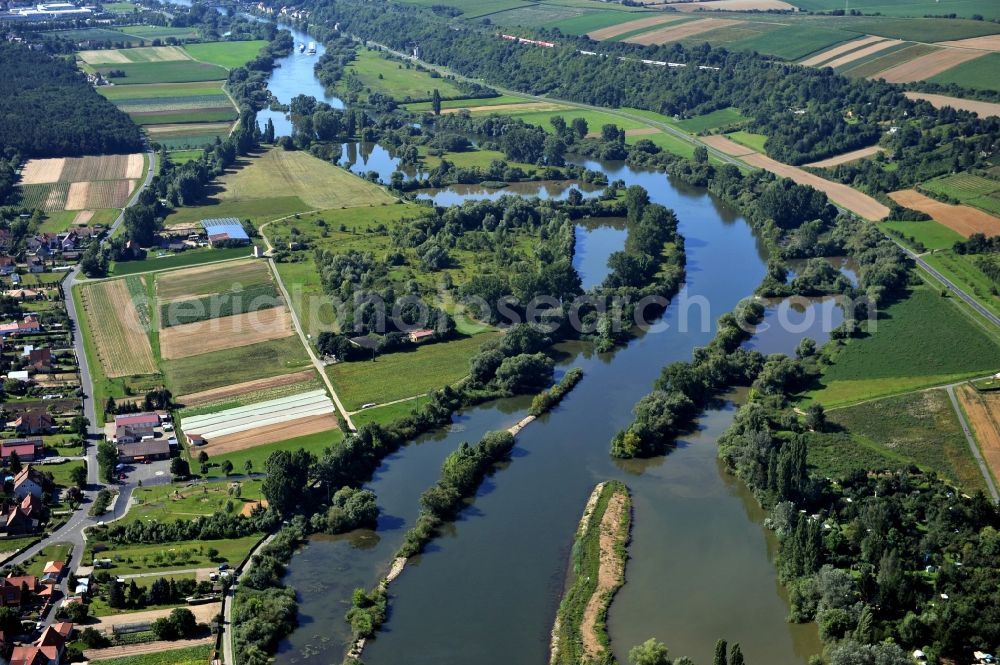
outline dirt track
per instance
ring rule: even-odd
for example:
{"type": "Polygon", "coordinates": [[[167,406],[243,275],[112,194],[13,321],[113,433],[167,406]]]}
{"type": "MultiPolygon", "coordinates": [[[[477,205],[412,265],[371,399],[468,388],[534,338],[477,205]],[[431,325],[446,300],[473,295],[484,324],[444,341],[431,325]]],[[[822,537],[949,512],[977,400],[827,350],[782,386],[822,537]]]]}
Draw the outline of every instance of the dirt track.
{"type": "Polygon", "coordinates": [[[269,389],[287,386],[308,381],[316,377],[313,368],[300,372],[274,377],[245,382],[181,396],[177,399],[179,403],[189,408],[221,401],[246,394],[269,389]]]}
{"type": "Polygon", "coordinates": [[[740,20],[706,18],[685,23],[681,25],[659,29],[644,33],[625,39],[626,42],[644,45],[662,44],[679,40],[721,28],[744,23],[740,20]]]}
{"type": "Polygon", "coordinates": [[[311,416],[295,420],[264,426],[238,433],[209,439],[206,445],[197,449],[206,451],[211,456],[240,451],[258,446],[316,433],[337,429],[338,422],[334,413],[316,416],[311,416]]]}
{"type": "Polygon", "coordinates": [[[981,393],[969,385],[963,385],[956,390],[956,394],[974,432],[982,454],[994,478],[1000,478],[1000,393],[996,392],[988,393],[981,393]]]}
{"type": "Polygon", "coordinates": [[[911,189],[891,192],[888,196],[901,205],[910,208],[923,212],[929,215],[936,221],[966,237],[976,233],[983,233],[988,236],[1000,235],[1000,219],[975,208],[964,205],[951,205],[936,200],[911,189]]]}
{"type": "Polygon", "coordinates": [[[626,22],[603,28],[587,33],[587,36],[595,40],[606,40],[635,30],[660,24],[673,22],[678,20],[682,17],[665,14],[663,15],[640,19],[626,22]]]}
{"type": "Polygon", "coordinates": [[[160,332],[161,355],[165,359],[177,359],[284,338],[294,334],[291,323],[291,317],[286,307],[280,306],[263,310],[164,328],[160,332]]]}
{"type": "Polygon", "coordinates": [[[947,106],[957,109],[976,113],[981,117],[996,116],[1000,116],[1000,104],[981,101],[963,99],[941,95],[927,93],[911,92],[908,91],[903,94],[911,100],[920,99],[927,101],[936,108],[947,106]]]}
{"type": "Polygon", "coordinates": [[[987,52],[968,49],[948,48],[924,55],[868,77],[870,79],[882,79],[891,83],[904,83],[925,80],[970,60],[983,56],[987,52]]]}
{"type": "Polygon", "coordinates": [[[622,532],[622,518],[626,508],[625,491],[616,491],[609,500],[600,524],[600,559],[597,584],[585,608],[580,627],[581,636],[585,653],[596,662],[604,649],[598,637],[597,622],[603,608],[607,607],[605,596],[620,586],[624,576],[624,562],[616,553],[616,545],[628,536],[622,532]]]}
{"type": "Polygon", "coordinates": [[[870,146],[864,148],[828,158],[805,165],[816,168],[825,168],[851,162],[871,156],[883,150],[878,146],[870,146]]]}
{"type": "Polygon", "coordinates": [[[844,44],[839,45],[802,60],[799,64],[806,66],[816,66],[829,60],[853,50],[877,42],[881,41],[885,38],[874,36],[867,36],[860,39],[850,41],[844,44]]]}

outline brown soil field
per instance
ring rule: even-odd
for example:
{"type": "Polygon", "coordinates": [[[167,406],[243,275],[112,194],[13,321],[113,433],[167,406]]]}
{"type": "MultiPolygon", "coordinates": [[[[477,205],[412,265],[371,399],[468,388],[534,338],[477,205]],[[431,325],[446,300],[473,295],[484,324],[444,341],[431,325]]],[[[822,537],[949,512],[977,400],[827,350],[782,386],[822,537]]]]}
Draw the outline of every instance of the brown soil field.
{"type": "Polygon", "coordinates": [[[311,381],[315,376],[314,370],[310,369],[299,372],[270,378],[255,380],[208,390],[181,396],[177,398],[178,403],[190,408],[221,401],[247,394],[264,390],[292,385],[311,381]]]}
{"type": "Polygon", "coordinates": [[[223,317],[165,328],[160,331],[160,346],[162,359],[177,359],[284,338],[294,334],[289,313],[286,307],[282,306],[238,315],[223,317]]]}
{"type": "Polygon", "coordinates": [[[899,204],[928,214],[936,221],[966,237],[976,233],[983,233],[987,236],[993,236],[1000,235],[1000,219],[978,209],[964,205],[953,205],[941,202],[920,193],[915,190],[909,189],[890,193],[889,197],[899,204]]]}
{"type": "Polygon", "coordinates": [[[744,21],[729,19],[721,19],[707,18],[693,21],[677,26],[664,28],[640,34],[623,41],[645,45],[661,44],[676,41],[720,28],[741,24],[744,21]]]}
{"type": "Polygon", "coordinates": [[[1000,479],[1000,393],[981,393],[969,385],[963,385],[955,391],[973,430],[982,455],[995,479],[1000,479]]]}
{"type": "Polygon", "coordinates": [[[925,80],[965,62],[983,56],[987,52],[968,49],[948,48],[924,55],[881,72],[867,78],[874,79],[882,79],[891,83],[904,83],[925,80]]]}
{"type": "Polygon", "coordinates": [[[605,605],[605,595],[620,585],[624,575],[623,561],[615,554],[616,544],[626,536],[621,533],[621,521],[626,505],[624,492],[620,491],[614,493],[608,502],[600,524],[600,560],[596,587],[585,608],[580,627],[581,636],[585,653],[596,662],[604,649],[598,637],[597,626],[598,618],[605,605]]]}
{"type": "Polygon", "coordinates": [[[825,63],[821,66],[835,68],[844,65],[903,43],[901,40],[896,40],[891,39],[879,42],[853,52],[845,54],[825,63]]]}
{"type": "Polygon", "coordinates": [[[741,157],[748,164],[765,169],[780,176],[789,178],[799,184],[809,185],[827,194],[832,201],[844,208],[866,219],[874,221],[880,220],[889,215],[890,209],[871,197],[841,183],[836,183],[814,175],[796,167],[781,163],[766,156],[758,153],[741,157]]]}
{"type": "Polygon", "coordinates": [[[132,375],[153,374],[158,371],[153,355],[150,343],[130,295],[124,279],[116,279],[83,286],[81,296],[98,357],[107,376],[112,378],[132,375]]]}
{"type": "Polygon", "coordinates": [[[622,34],[643,28],[679,20],[682,17],[670,15],[665,15],[649,17],[626,22],[607,27],[587,33],[587,36],[595,40],[607,40],[622,34]]]}
{"type": "Polygon", "coordinates": [[[237,282],[245,284],[262,282],[262,277],[270,282],[270,273],[266,263],[252,259],[244,261],[227,262],[223,265],[207,265],[180,270],[161,273],[156,277],[156,291],[158,299],[162,302],[168,302],[196,297],[220,291],[218,286],[222,280],[228,285],[237,282]]]}
{"type": "Polygon", "coordinates": [[[130,179],[137,179],[141,178],[143,174],[145,161],[143,155],[139,153],[128,155],[128,158],[125,171],[125,178],[130,179]]]}
{"type": "Polygon", "coordinates": [[[988,36],[978,37],[966,39],[938,42],[936,44],[943,46],[990,51],[1000,51],[1000,35],[990,35],[988,36]]]}
{"type": "Polygon", "coordinates": [[[95,214],[93,210],[81,210],[77,214],[72,221],[72,224],[77,225],[87,225],[95,214]]]}
{"type": "Polygon", "coordinates": [[[258,446],[331,430],[338,428],[338,421],[334,413],[317,416],[312,416],[291,421],[269,425],[238,433],[214,438],[207,441],[206,445],[198,449],[206,451],[211,456],[241,451],[258,446]]]}
{"type": "Polygon", "coordinates": [[[782,0],[707,0],[695,2],[673,3],[667,4],[672,8],[682,12],[709,11],[738,11],[797,10],[794,6],[782,0]]]}
{"type": "Polygon", "coordinates": [[[742,156],[756,153],[753,149],[737,143],[721,135],[711,135],[699,138],[703,143],[724,153],[733,156],[742,156]]]}
{"type": "Polygon", "coordinates": [[[88,182],[73,182],[70,185],[68,194],[65,205],[66,210],[81,210],[88,207],[87,203],[89,198],[90,187],[92,183],[88,182]]]}
{"type": "Polygon", "coordinates": [[[825,168],[847,163],[868,157],[874,155],[883,150],[880,146],[871,146],[828,158],[805,165],[816,168],[825,168]]]}
{"type": "Polygon", "coordinates": [[[903,94],[910,99],[921,99],[927,101],[936,108],[947,106],[957,109],[976,113],[981,117],[996,116],[1000,116],[1000,104],[981,101],[963,99],[941,95],[927,93],[911,92],[908,91],[903,94]]]}
{"type": "Polygon", "coordinates": [[[461,111],[478,112],[497,112],[502,109],[504,111],[518,110],[535,111],[545,111],[560,110],[570,108],[564,105],[552,102],[526,102],[510,104],[478,106],[470,107],[443,109],[442,114],[456,113],[461,111]]]}
{"type": "MultiPolygon", "coordinates": [[[[88,193],[84,208],[119,208],[125,205],[129,195],[136,185],[136,180],[110,180],[89,183],[88,193]]],[[[68,210],[76,209],[67,205],[68,210]]]]}
{"type": "Polygon", "coordinates": [[[66,158],[53,158],[51,159],[37,159],[29,160],[24,166],[21,171],[20,184],[24,185],[53,183],[59,182],[66,162],[66,158]]]}
{"type": "Polygon", "coordinates": [[[818,54],[809,57],[798,63],[805,66],[816,66],[829,60],[853,50],[877,42],[881,41],[885,38],[874,36],[868,36],[835,46],[818,54]]]}

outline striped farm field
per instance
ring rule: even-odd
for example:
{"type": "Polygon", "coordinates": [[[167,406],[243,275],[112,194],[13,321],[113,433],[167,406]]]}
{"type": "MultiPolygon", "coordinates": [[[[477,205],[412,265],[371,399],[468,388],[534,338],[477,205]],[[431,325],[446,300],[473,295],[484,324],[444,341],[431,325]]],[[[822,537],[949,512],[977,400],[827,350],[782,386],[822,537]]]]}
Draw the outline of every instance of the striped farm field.
{"type": "Polygon", "coordinates": [[[271,283],[272,278],[266,263],[251,259],[246,261],[229,262],[223,265],[208,265],[161,273],[156,277],[156,294],[160,303],[187,299],[231,290],[238,287],[246,288],[259,284],[271,283]]]}
{"type": "Polygon", "coordinates": [[[127,202],[129,194],[133,191],[136,185],[136,180],[105,180],[101,181],[92,181],[74,182],[70,184],[65,205],[65,210],[79,210],[99,208],[120,208],[127,202]]]}
{"type": "Polygon", "coordinates": [[[646,45],[663,44],[699,35],[714,30],[735,25],[742,23],[742,20],[705,18],[675,26],[669,26],[647,32],[622,40],[631,43],[646,45]]]}
{"type": "Polygon", "coordinates": [[[127,86],[102,86],[97,89],[104,97],[114,102],[136,99],[176,98],[199,97],[207,95],[225,95],[222,91],[222,81],[200,81],[192,82],[148,84],[127,86]]]}
{"type": "Polygon", "coordinates": [[[115,102],[117,106],[128,114],[188,110],[214,109],[233,110],[232,105],[228,97],[221,92],[217,94],[175,98],[165,98],[159,97],[122,100],[115,102]]]}
{"type": "Polygon", "coordinates": [[[291,337],[295,334],[288,309],[282,306],[173,326],[161,330],[159,335],[161,354],[164,359],[174,360],[291,337]]]}
{"type": "Polygon", "coordinates": [[[887,50],[897,47],[905,43],[899,40],[883,40],[846,54],[842,55],[824,63],[824,67],[838,68],[887,50]]]}
{"type": "Polygon", "coordinates": [[[640,31],[658,25],[678,21],[683,17],[667,14],[661,15],[649,16],[603,28],[590,32],[587,36],[597,41],[610,39],[624,35],[631,32],[640,31]]]}
{"type": "Polygon", "coordinates": [[[879,78],[891,83],[904,83],[925,80],[945,72],[959,65],[984,56],[985,52],[966,49],[957,49],[951,48],[936,51],[916,58],[880,72],[876,75],[868,78],[879,78]]]}
{"type": "Polygon", "coordinates": [[[78,57],[88,64],[93,65],[139,63],[154,62],[165,62],[191,60],[190,56],[181,47],[173,46],[160,46],[123,49],[114,49],[83,51],[78,53],[78,57]]]}
{"type": "Polygon", "coordinates": [[[47,212],[64,211],[69,185],[65,183],[53,183],[49,184],[23,185],[19,187],[20,193],[19,205],[29,209],[39,209],[47,212]]]}
{"type": "Polygon", "coordinates": [[[231,108],[201,108],[188,110],[139,112],[130,114],[134,122],[138,125],[143,126],[169,124],[174,124],[180,122],[197,123],[201,122],[212,123],[234,120],[238,117],[236,110],[231,108]]]}
{"type": "Polygon", "coordinates": [[[871,77],[876,74],[924,55],[933,53],[937,51],[935,47],[924,44],[911,44],[901,48],[897,46],[896,49],[880,56],[876,54],[867,58],[858,59],[853,64],[837,72],[853,78],[871,77]]]}
{"type": "Polygon", "coordinates": [[[883,40],[885,38],[874,36],[865,36],[865,37],[848,42],[823,51],[819,53],[807,58],[799,63],[805,66],[825,66],[825,63],[839,56],[855,51],[864,47],[883,40]]]}
{"type": "Polygon", "coordinates": [[[93,340],[97,355],[106,376],[112,378],[156,373],[157,369],[149,339],[140,320],[140,317],[124,278],[83,285],[80,289],[80,294],[86,316],[87,332],[93,340]]]}
{"type": "Polygon", "coordinates": [[[93,66],[95,70],[107,78],[110,72],[114,71],[123,72],[124,76],[113,79],[116,85],[126,85],[164,83],[177,83],[224,80],[228,75],[227,70],[218,66],[189,60],[145,62],[132,62],[123,64],[103,65],[93,66]]]}

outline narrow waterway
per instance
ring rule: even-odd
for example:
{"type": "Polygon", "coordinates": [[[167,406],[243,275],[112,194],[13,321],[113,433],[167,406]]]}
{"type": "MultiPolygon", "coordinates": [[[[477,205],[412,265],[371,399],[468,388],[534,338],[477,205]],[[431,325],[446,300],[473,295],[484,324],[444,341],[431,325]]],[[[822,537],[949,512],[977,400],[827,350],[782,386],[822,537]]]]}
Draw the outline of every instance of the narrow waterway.
{"type": "MultiPolygon", "coordinates": [[[[519,437],[511,463],[486,481],[472,506],[408,568],[392,587],[390,620],[363,655],[369,665],[429,664],[440,665],[542,665],[548,659],[548,636],[563,587],[573,533],[583,505],[595,482],[621,478],[632,488],[636,515],[626,584],[612,606],[608,624],[613,646],[622,661],[629,647],[652,636],[666,642],[674,656],[690,655],[700,663],[709,663],[716,638],[740,642],[750,664],[799,665],[819,649],[815,627],[786,624],[787,608],[772,565],[773,543],[760,523],[762,518],[742,484],[725,474],[717,462],[715,440],[730,422],[734,406],[728,401],[701,418],[699,432],[683,439],[669,456],[643,462],[616,463],[607,453],[612,435],[631,420],[631,408],[650,388],[661,367],[674,360],[689,359],[694,349],[712,339],[716,319],[753,291],[765,273],[766,259],[762,246],[738,213],[701,190],[671,182],[664,174],[633,170],[620,163],[585,162],[584,166],[647,188],[653,200],[677,211],[688,252],[688,282],[670,306],[659,330],[646,333],[612,354],[595,354],[588,344],[561,344],[559,368],[583,367],[585,378],[558,409],[528,427],[519,437]]],[[[349,633],[344,617],[353,587],[371,587],[386,570],[405,532],[416,518],[419,495],[437,479],[441,462],[462,440],[476,441],[484,432],[510,426],[526,412],[527,399],[497,401],[458,415],[451,429],[423,437],[386,460],[368,486],[376,492],[383,513],[377,530],[315,540],[292,560],[286,580],[299,591],[302,627],[281,644],[278,664],[339,662],[349,633]]],[[[586,284],[597,284],[607,272],[607,254],[621,247],[622,234],[599,224],[579,226],[577,268],[586,284]]],[[[271,88],[283,103],[296,94],[316,94],[313,61],[296,53],[282,60],[271,78],[271,88]]],[[[452,188],[428,194],[439,205],[495,195],[493,190],[452,188]]],[[[775,336],[765,331],[753,342],[791,352],[802,335],[775,336]]],[[[569,188],[529,182],[525,193],[559,198],[569,188]]],[[[361,168],[383,160],[368,149],[361,168]]],[[[293,32],[296,43],[312,41],[307,35],[293,32]]]]}

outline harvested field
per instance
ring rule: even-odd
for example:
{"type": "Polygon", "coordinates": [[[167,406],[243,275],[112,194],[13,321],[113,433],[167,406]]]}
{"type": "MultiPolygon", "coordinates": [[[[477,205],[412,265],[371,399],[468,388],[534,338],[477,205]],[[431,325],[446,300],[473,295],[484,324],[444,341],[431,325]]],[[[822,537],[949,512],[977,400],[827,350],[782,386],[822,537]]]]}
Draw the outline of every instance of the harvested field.
{"type": "Polygon", "coordinates": [[[81,210],[86,208],[91,184],[90,182],[73,182],[70,186],[65,205],[67,210],[81,210]]]}
{"type": "Polygon", "coordinates": [[[143,154],[129,154],[125,172],[125,179],[138,179],[142,177],[145,164],[145,160],[143,154]]]}
{"type": "Polygon", "coordinates": [[[305,371],[270,378],[254,380],[181,396],[177,398],[178,402],[188,408],[219,402],[250,393],[308,382],[315,378],[314,370],[310,369],[305,371]]]}
{"type": "Polygon", "coordinates": [[[669,3],[668,6],[682,12],[711,11],[740,11],[797,10],[794,6],[782,0],[706,0],[702,1],[678,3],[669,3]]]}
{"type": "Polygon", "coordinates": [[[24,185],[54,183],[60,181],[61,176],[66,160],[65,158],[53,158],[49,159],[37,159],[29,160],[24,166],[21,171],[20,184],[24,185]]]}
{"type": "Polygon", "coordinates": [[[124,279],[116,279],[83,286],[80,292],[82,303],[87,315],[88,328],[99,360],[106,375],[111,378],[156,373],[157,369],[149,341],[124,279]]]}
{"type": "Polygon", "coordinates": [[[129,165],[135,157],[142,161],[142,154],[138,153],[134,155],[109,155],[71,158],[65,159],[65,166],[61,175],[61,181],[67,182],[110,180],[115,180],[129,177],[127,173],[129,165]]]}
{"type": "Polygon", "coordinates": [[[700,140],[707,145],[731,156],[742,156],[756,153],[753,149],[737,143],[721,135],[711,135],[700,138],[700,140]]]}
{"type": "Polygon", "coordinates": [[[995,479],[1000,479],[1000,392],[981,393],[971,386],[966,384],[956,389],[956,394],[973,430],[982,455],[995,479]]]}
{"type": "Polygon", "coordinates": [[[905,43],[899,40],[893,40],[889,39],[868,46],[853,52],[848,53],[823,64],[822,67],[827,67],[836,68],[899,45],[905,43]]]}
{"type": "Polygon", "coordinates": [[[205,450],[212,457],[219,455],[238,452],[251,448],[303,436],[327,432],[338,428],[338,422],[335,414],[330,413],[322,415],[306,417],[291,421],[262,426],[243,432],[209,439],[205,446],[200,447],[199,450],[205,450]]]}
{"type": "Polygon", "coordinates": [[[921,99],[927,101],[936,108],[947,106],[957,109],[976,113],[981,117],[996,116],[1000,116],[1000,104],[981,101],[963,99],[936,94],[913,92],[907,92],[903,93],[910,99],[921,99]]]}
{"type": "Polygon", "coordinates": [[[668,23],[680,20],[681,17],[664,14],[659,16],[654,16],[621,23],[587,33],[587,36],[595,40],[607,40],[632,31],[665,23],[668,23]]]}
{"type": "Polygon", "coordinates": [[[42,206],[45,211],[56,211],[65,209],[67,202],[68,190],[66,186],[57,184],[51,188],[42,206]]]}
{"type": "Polygon", "coordinates": [[[950,48],[927,54],[868,77],[882,79],[891,83],[904,83],[925,80],[970,60],[983,56],[987,52],[964,49],[958,49],[950,48]]]}
{"type": "Polygon", "coordinates": [[[181,47],[173,46],[159,46],[157,47],[145,47],[116,50],[111,49],[82,51],[78,53],[78,57],[88,64],[95,65],[120,64],[152,62],[168,62],[192,59],[181,47]]]}
{"type": "Polygon", "coordinates": [[[165,272],[158,275],[156,281],[156,294],[160,303],[187,299],[230,290],[237,285],[244,287],[271,281],[271,274],[266,263],[256,260],[229,262],[221,266],[210,264],[182,270],[165,272]]]}
{"type": "Polygon", "coordinates": [[[827,61],[847,53],[876,42],[882,41],[885,38],[876,36],[867,36],[860,39],[855,40],[839,45],[803,60],[799,64],[806,66],[818,66],[827,61]]]}
{"type": "Polygon", "coordinates": [[[472,113],[481,112],[488,112],[527,111],[552,111],[570,108],[564,105],[552,102],[525,102],[500,105],[489,105],[444,109],[440,112],[443,114],[455,113],[463,111],[467,111],[472,113]]]}
{"type": "Polygon", "coordinates": [[[644,33],[625,39],[626,42],[647,45],[661,44],[676,41],[721,28],[740,24],[744,21],[729,19],[718,19],[709,18],[688,22],[677,26],[664,28],[644,33]]]}
{"type": "Polygon", "coordinates": [[[289,313],[286,307],[276,307],[232,316],[217,318],[169,327],[160,331],[160,344],[161,356],[165,359],[177,359],[284,338],[294,334],[289,313]]]}
{"type": "Polygon", "coordinates": [[[936,45],[996,52],[1000,52],[1000,35],[990,35],[988,36],[978,37],[966,39],[940,42],[936,42],[936,45]]]}
{"type": "Polygon", "coordinates": [[[804,165],[816,168],[826,168],[847,163],[868,157],[874,155],[884,149],[876,145],[845,153],[804,165]]]}
{"type": "Polygon", "coordinates": [[[964,205],[953,205],[941,202],[924,195],[911,189],[889,193],[889,197],[901,205],[923,212],[931,216],[934,220],[966,237],[976,233],[982,233],[988,236],[1000,235],[1000,219],[975,208],[964,205]]]}
{"type": "Polygon", "coordinates": [[[65,210],[81,210],[91,208],[120,208],[126,203],[129,194],[135,186],[136,180],[107,180],[105,181],[83,182],[74,182],[70,184],[69,190],[65,206],[65,210]]]}
{"type": "Polygon", "coordinates": [[[779,162],[759,153],[750,154],[740,157],[748,164],[765,169],[780,176],[789,178],[799,184],[809,185],[827,194],[833,202],[866,219],[876,221],[888,216],[890,211],[888,207],[869,196],[844,184],[833,182],[807,172],[799,168],[779,162]]]}
{"type": "Polygon", "coordinates": [[[72,224],[75,225],[85,226],[89,223],[95,214],[93,210],[82,210],[76,214],[72,220],[72,224]]]}

